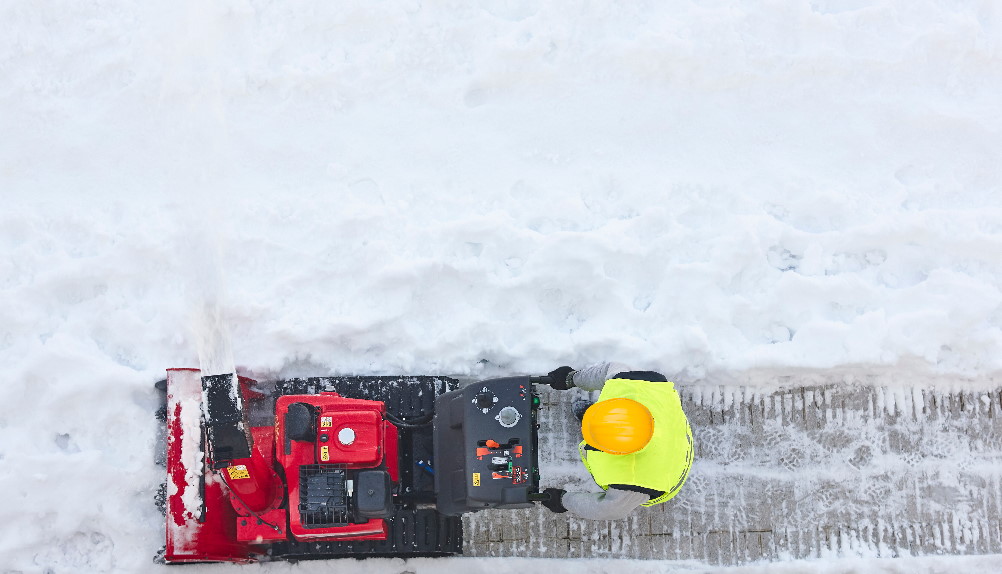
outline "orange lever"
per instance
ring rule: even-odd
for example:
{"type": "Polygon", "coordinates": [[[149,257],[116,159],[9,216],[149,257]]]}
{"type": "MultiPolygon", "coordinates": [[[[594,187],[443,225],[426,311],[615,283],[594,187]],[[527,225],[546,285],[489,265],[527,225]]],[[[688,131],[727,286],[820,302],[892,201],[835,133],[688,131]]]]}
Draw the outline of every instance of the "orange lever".
{"type": "Polygon", "coordinates": [[[493,440],[487,440],[486,442],[486,446],[490,448],[497,448],[501,447],[499,443],[493,440]]]}

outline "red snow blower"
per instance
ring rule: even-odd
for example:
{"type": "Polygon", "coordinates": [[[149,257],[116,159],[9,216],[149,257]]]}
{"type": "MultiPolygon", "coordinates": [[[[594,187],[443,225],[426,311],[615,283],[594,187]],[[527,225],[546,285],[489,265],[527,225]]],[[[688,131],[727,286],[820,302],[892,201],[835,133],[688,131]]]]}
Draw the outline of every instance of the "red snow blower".
{"type": "Polygon", "coordinates": [[[490,508],[525,508],[547,497],[540,493],[537,451],[537,413],[539,402],[532,383],[549,383],[548,377],[513,377],[487,380],[461,388],[455,379],[428,376],[303,378],[275,381],[274,391],[264,392],[253,380],[233,374],[204,375],[196,369],[170,369],[158,386],[164,393],[160,415],[164,428],[167,478],[158,500],[166,514],[166,546],[161,557],[166,563],[217,562],[380,556],[444,556],[462,553],[462,514],[490,508]]]}

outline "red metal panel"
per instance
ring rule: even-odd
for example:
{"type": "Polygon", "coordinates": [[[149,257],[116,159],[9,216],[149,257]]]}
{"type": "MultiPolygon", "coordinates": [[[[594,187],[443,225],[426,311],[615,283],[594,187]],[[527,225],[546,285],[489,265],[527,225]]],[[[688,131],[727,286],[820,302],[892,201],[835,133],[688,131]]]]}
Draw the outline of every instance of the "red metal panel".
{"type": "Polygon", "coordinates": [[[360,467],[371,467],[379,464],[382,459],[381,412],[375,409],[345,410],[345,403],[339,403],[323,405],[319,418],[320,423],[316,445],[318,462],[323,463],[337,463],[360,467]]]}
{"type": "Polygon", "coordinates": [[[318,541],[323,540],[381,540],[387,537],[387,527],[385,521],[381,519],[371,519],[364,524],[352,524],[340,527],[317,529],[300,529],[299,533],[294,526],[293,533],[297,539],[318,541]]]}
{"type": "MultiPolygon", "coordinates": [[[[384,404],[379,401],[343,398],[334,393],[324,393],[320,395],[287,395],[279,397],[276,402],[275,449],[275,458],[288,473],[295,466],[306,464],[343,464],[350,468],[374,468],[383,461],[384,452],[383,435],[383,422],[384,404]],[[320,411],[315,424],[318,439],[314,442],[298,441],[286,441],[285,436],[285,418],[289,405],[297,402],[303,402],[316,406],[320,411]],[[350,427],[355,437],[351,444],[343,444],[337,436],[340,431],[350,427]],[[321,460],[321,447],[328,446],[328,460],[321,460]],[[331,419],[328,426],[322,426],[324,417],[331,419]],[[320,440],[325,435],[328,441],[320,440]]],[[[288,479],[291,491],[292,480],[288,479]]]]}
{"type": "Polygon", "coordinates": [[[237,538],[240,541],[258,544],[283,540],[287,540],[287,518],[285,509],[278,509],[258,515],[260,518],[248,516],[244,516],[236,518],[237,538]]]}
{"type": "Polygon", "coordinates": [[[230,501],[238,516],[251,516],[268,512],[277,508],[284,499],[285,493],[284,483],[274,470],[275,463],[273,454],[274,440],[274,427],[252,427],[254,457],[234,460],[230,467],[218,470],[217,474],[223,478],[229,488],[230,501]]]}

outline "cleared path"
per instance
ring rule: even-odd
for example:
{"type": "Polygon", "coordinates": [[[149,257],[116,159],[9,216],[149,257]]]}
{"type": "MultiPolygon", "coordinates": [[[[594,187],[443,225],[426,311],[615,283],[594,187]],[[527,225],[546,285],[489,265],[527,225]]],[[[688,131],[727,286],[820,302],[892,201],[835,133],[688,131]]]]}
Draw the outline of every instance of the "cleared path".
{"type": "MultiPolygon", "coordinates": [[[[695,434],[697,453],[688,484],[672,502],[639,511],[625,520],[594,522],[551,513],[541,508],[520,511],[486,512],[466,516],[466,556],[609,557],[691,560],[720,565],[838,555],[882,556],[1002,553],[1002,389],[992,381],[980,383],[984,391],[919,387],[886,387],[848,376],[849,380],[797,387],[786,378],[761,387],[677,385],[695,434]]],[[[541,465],[544,485],[597,490],[577,460],[578,427],[569,410],[573,392],[544,394],[541,465]]]]}

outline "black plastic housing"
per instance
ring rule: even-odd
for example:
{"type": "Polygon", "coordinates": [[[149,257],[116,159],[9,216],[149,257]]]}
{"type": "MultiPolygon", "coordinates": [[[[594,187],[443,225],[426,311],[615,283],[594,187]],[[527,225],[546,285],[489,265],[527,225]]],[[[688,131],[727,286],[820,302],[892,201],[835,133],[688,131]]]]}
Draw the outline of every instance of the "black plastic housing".
{"type": "Polygon", "coordinates": [[[300,402],[289,405],[285,418],[285,432],[287,440],[314,442],[316,437],[315,420],[317,415],[314,407],[307,403],[300,402]]]}
{"type": "Polygon", "coordinates": [[[245,418],[245,412],[236,374],[201,376],[205,412],[203,420],[207,430],[209,450],[214,468],[223,468],[230,465],[230,461],[249,457],[252,444],[245,418]]]}
{"type": "Polygon", "coordinates": [[[536,419],[538,403],[528,376],[486,380],[443,394],[436,399],[433,433],[434,445],[436,507],[441,514],[454,515],[491,508],[524,508],[532,506],[530,494],[537,493],[539,484],[537,424],[536,419]]]}
{"type": "Polygon", "coordinates": [[[389,473],[382,470],[365,470],[358,473],[354,497],[357,516],[361,518],[387,518],[393,514],[394,506],[392,498],[392,486],[389,473]]]}

